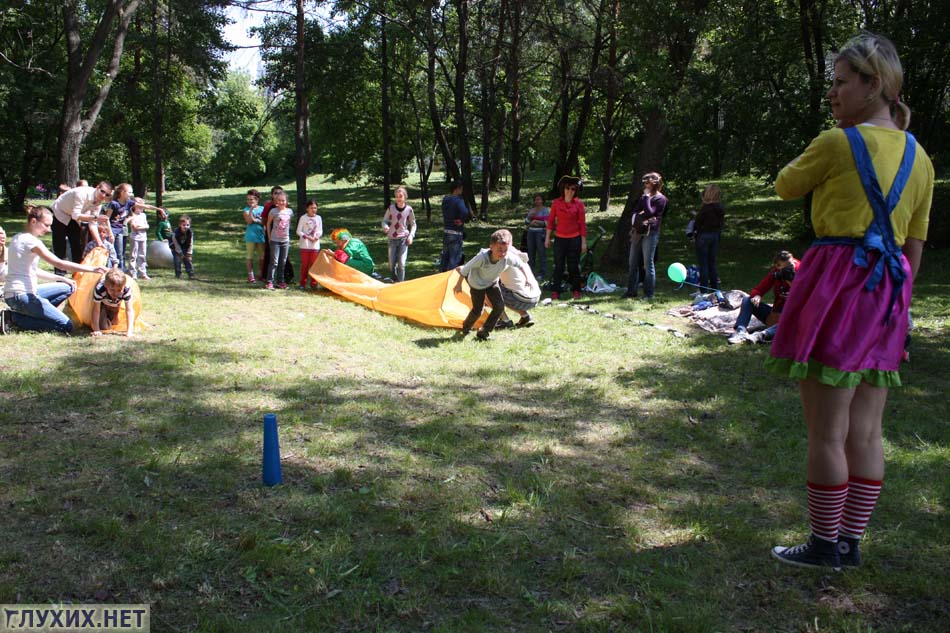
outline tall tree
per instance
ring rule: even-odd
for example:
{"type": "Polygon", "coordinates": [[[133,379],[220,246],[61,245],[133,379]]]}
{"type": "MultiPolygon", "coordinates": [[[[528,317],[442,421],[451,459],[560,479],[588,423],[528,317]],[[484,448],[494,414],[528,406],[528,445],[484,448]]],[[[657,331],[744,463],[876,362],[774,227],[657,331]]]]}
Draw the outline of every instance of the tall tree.
{"type": "Polygon", "coordinates": [[[89,26],[83,21],[87,8],[80,5],[79,0],[63,0],[63,17],[66,36],[68,72],[62,110],[62,120],[59,137],[57,176],[61,182],[74,183],[79,177],[79,156],[82,143],[95,124],[118,70],[130,21],[140,4],[141,0],[107,0],[84,51],[82,33],[89,26]],[[111,52],[99,86],[87,109],[84,104],[92,89],[93,75],[111,39],[111,52]]]}
{"type": "Polygon", "coordinates": [[[390,70],[390,60],[387,37],[387,18],[381,11],[380,16],[380,61],[381,71],[380,94],[381,100],[383,183],[384,201],[384,207],[388,208],[391,202],[392,148],[392,119],[390,111],[390,93],[391,89],[390,70]]]}
{"type": "Polygon", "coordinates": [[[479,80],[479,115],[482,123],[481,164],[481,195],[479,217],[485,222],[488,218],[488,211],[491,191],[495,185],[492,180],[493,165],[496,161],[496,152],[500,155],[499,143],[502,132],[499,122],[498,83],[497,76],[500,64],[502,44],[505,38],[506,15],[508,11],[507,0],[501,0],[498,4],[487,2],[479,3],[476,15],[477,30],[482,36],[481,44],[477,49],[481,54],[478,60],[477,73],[479,80]]]}
{"type": "Polygon", "coordinates": [[[601,192],[599,203],[599,210],[604,211],[608,208],[612,185],[614,152],[618,130],[615,118],[618,105],[620,77],[617,69],[618,61],[618,49],[617,26],[620,19],[620,0],[611,0],[610,16],[608,20],[608,45],[607,64],[602,73],[605,78],[605,110],[601,122],[601,128],[603,140],[602,159],[601,192]]]}
{"type": "Polygon", "coordinates": [[[0,185],[3,191],[3,203],[7,210],[19,213],[27,196],[38,183],[44,188],[56,191],[55,169],[56,145],[59,119],[58,102],[62,96],[65,59],[62,43],[64,39],[61,16],[62,4],[50,2],[19,3],[0,12],[0,129],[0,185]]]}
{"type": "Polygon", "coordinates": [[[682,87],[685,76],[695,50],[698,37],[704,27],[709,0],[678,0],[664,12],[660,12],[658,6],[654,16],[658,19],[640,27],[647,30],[637,33],[631,24],[630,35],[636,38],[639,50],[634,49],[644,63],[643,75],[638,78],[648,93],[643,96],[638,113],[643,129],[636,164],[624,208],[604,257],[610,263],[619,264],[625,261],[629,246],[629,233],[634,206],[642,190],[641,177],[644,172],[661,169],[666,155],[669,129],[667,115],[682,87]],[[649,82],[643,81],[647,77],[651,78],[649,82]]]}
{"type": "Polygon", "coordinates": [[[510,22],[510,35],[506,71],[509,106],[511,185],[510,202],[515,203],[520,202],[522,181],[521,155],[522,151],[521,122],[522,115],[521,88],[521,47],[524,34],[522,30],[524,0],[511,0],[507,16],[510,22]]]}
{"type": "Polygon", "coordinates": [[[306,23],[304,9],[304,0],[296,0],[295,27],[295,61],[294,70],[295,124],[295,155],[294,166],[297,196],[297,208],[302,212],[306,207],[307,195],[307,178],[310,168],[311,157],[310,130],[309,92],[307,84],[305,70],[306,56],[306,23]]]}
{"type": "Polygon", "coordinates": [[[457,23],[457,36],[456,55],[454,61],[453,91],[454,107],[454,118],[457,147],[463,186],[463,196],[470,211],[477,212],[474,194],[473,172],[470,137],[466,106],[466,83],[469,71],[470,35],[469,25],[470,19],[470,0],[454,0],[457,23]]]}
{"type": "MultiPolygon", "coordinates": [[[[153,6],[151,29],[153,61],[152,86],[153,98],[157,101],[158,107],[154,109],[152,117],[152,141],[154,180],[153,184],[158,207],[162,205],[165,191],[165,160],[164,151],[165,115],[168,103],[167,78],[171,70],[172,52],[172,33],[174,19],[171,2],[167,6],[167,10],[164,19],[164,38],[159,38],[160,24],[159,0],[152,0],[153,6]]],[[[134,182],[138,195],[144,195],[144,189],[134,182]]]]}

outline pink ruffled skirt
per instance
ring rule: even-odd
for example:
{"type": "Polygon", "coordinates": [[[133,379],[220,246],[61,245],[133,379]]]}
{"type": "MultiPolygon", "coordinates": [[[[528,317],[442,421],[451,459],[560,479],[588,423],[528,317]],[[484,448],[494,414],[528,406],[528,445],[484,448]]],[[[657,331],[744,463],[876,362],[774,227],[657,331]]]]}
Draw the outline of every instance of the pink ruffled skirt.
{"type": "Polygon", "coordinates": [[[887,314],[894,283],[887,272],[873,292],[863,287],[881,254],[875,251],[868,252],[869,267],[863,269],[853,264],[854,247],[846,245],[824,245],[810,248],[805,254],[791,288],[771,349],[771,357],[767,363],[771,370],[797,378],[814,377],[830,385],[854,387],[863,379],[881,386],[900,385],[898,372],[908,328],[908,314],[912,293],[912,280],[909,262],[902,255],[902,263],[906,276],[894,305],[887,314]]]}

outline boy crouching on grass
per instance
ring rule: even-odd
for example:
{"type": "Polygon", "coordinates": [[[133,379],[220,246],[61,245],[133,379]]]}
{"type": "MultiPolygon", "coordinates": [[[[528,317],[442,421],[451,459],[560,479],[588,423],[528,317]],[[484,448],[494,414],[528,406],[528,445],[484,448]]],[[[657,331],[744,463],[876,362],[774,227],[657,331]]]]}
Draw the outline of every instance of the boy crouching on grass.
{"type": "Polygon", "coordinates": [[[486,295],[492,306],[488,319],[476,335],[479,340],[488,340],[491,332],[505,311],[505,304],[498,284],[501,273],[510,267],[522,268],[526,265],[521,258],[507,252],[512,243],[512,235],[507,229],[500,229],[491,235],[489,249],[483,249],[463,266],[455,268],[460,276],[455,288],[456,294],[462,291],[462,278],[468,279],[473,307],[463,323],[461,333],[462,337],[466,336],[482,312],[486,295]]]}
{"type": "Polygon", "coordinates": [[[182,215],[179,220],[179,225],[174,231],[170,239],[170,246],[172,253],[176,278],[181,278],[182,270],[182,264],[183,262],[189,279],[194,279],[194,270],[192,260],[194,244],[194,236],[191,227],[191,219],[189,215],[182,215]]]}
{"type": "Polygon", "coordinates": [[[95,288],[93,294],[93,305],[91,322],[92,336],[101,336],[102,330],[111,330],[113,326],[118,320],[119,309],[121,302],[125,303],[127,326],[126,337],[133,337],[133,330],[136,316],[132,304],[132,291],[125,274],[116,266],[106,272],[103,279],[95,288]]]}

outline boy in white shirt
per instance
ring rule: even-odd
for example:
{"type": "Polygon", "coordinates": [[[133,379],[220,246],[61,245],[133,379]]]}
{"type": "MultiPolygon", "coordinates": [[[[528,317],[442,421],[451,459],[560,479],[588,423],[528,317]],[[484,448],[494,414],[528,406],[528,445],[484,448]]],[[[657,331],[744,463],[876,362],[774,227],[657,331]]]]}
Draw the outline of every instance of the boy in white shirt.
{"type": "Polygon", "coordinates": [[[521,258],[509,252],[512,242],[512,236],[509,230],[501,229],[491,235],[489,249],[483,249],[463,266],[455,268],[460,276],[455,288],[456,294],[462,291],[462,278],[468,279],[473,307],[463,323],[461,333],[462,337],[466,336],[481,314],[487,296],[492,306],[487,320],[477,333],[477,338],[483,341],[488,340],[491,332],[505,311],[505,305],[498,282],[501,274],[510,267],[522,268],[528,266],[521,258]]]}

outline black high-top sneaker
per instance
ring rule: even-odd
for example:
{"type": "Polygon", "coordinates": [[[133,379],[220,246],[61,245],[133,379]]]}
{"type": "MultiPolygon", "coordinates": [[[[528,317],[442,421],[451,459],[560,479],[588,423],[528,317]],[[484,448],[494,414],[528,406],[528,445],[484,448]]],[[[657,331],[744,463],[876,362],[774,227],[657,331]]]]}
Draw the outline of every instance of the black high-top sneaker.
{"type": "Polygon", "coordinates": [[[792,547],[774,546],[771,553],[773,557],[784,563],[801,567],[830,567],[836,571],[840,571],[841,565],[837,543],[832,542],[810,535],[808,540],[803,544],[792,547]]]}
{"type": "Polygon", "coordinates": [[[839,539],[837,543],[837,548],[841,565],[844,567],[858,567],[860,563],[859,545],[860,539],[843,535],[839,535],[839,539]]]}

